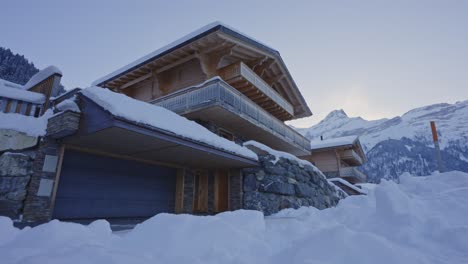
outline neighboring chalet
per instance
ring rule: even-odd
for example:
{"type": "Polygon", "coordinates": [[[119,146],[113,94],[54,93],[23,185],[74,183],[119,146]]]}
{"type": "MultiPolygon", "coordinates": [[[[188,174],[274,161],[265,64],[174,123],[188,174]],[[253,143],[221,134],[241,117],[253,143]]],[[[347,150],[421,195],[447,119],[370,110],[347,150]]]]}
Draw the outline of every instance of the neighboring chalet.
{"type": "Polygon", "coordinates": [[[313,206],[324,208],[335,205],[342,196],[316,169],[296,157],[310,155],[310,141],[283,122],[312,114],[278,51],[221,23],[212,23],[94,82],[93,87],[73,90],[51,99],[54,93],[44,92],[44,109],[52,106],[54,114],[48,117],[47,129],[35,151],[32,174],[23,208],[19,211],[26,222],[46,221],[54,218],[73,221],[98,219],[144,219],[161,212],[207,214],[243,208],[261,210],[268,215],[286,207],[313,206]]]}
{"type": "Polygon", "coordinates": [[[360,143],[358,136],[347,136],[337,138],[316,140],[311,142],[311,154],[302,158],[311,162],[325,174],[329,180],[333,182],[341,188],[351,195],[360,194],[364,193],[355,184],[367,182],[367,176],[363,173],[359,171],[356,167],[362,165],[366,160],[366,156],[360,143]]]}
{"type": "Polygon", "coordinates": [[[49,66],[33,76],[25,85],[20,85],[1,79],[0,80],[0,112],[7,113],[18,113],[24,115],[37,117],[43,114],[45,110],[49,108],[50,100],[51,97],[57,96],[60,89],[60,82],[62,75],[61,71],[57,68],[53,66],[49,66]]]}

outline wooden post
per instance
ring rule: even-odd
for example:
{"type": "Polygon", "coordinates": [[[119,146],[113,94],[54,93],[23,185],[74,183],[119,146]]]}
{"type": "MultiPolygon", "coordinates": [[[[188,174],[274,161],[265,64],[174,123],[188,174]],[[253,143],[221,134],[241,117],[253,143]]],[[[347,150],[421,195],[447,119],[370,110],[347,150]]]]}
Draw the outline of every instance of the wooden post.
{"type": "Polygon", "coordinates": [[[431,121],[430,124],[432,132],[433,139],[435,150],[435,155],[438,166],[439,172],[443,172],[444,170],[442,161],[441,156],[439,143],[438,136],[435,123],[434,121],[431,121]]]}

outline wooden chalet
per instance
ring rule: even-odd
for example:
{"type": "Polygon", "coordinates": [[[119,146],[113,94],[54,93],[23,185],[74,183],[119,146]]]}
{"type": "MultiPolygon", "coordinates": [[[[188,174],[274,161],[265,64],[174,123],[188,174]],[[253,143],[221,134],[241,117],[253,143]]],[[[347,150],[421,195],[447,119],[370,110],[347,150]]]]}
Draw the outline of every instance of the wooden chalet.
{"type": "MultiPolygon", "coordinates": [[[[144,122],[135,117],[130,118],[124,113],[134,110],[123,107],[115,111],[108,110],[109,102],[89,96],[90,89],[74,90],[53,100],[52,105],[64,107],[71,98],[79,105],[79,111],[65,110],[52,116],[48,121],[47,134],[38,149],[41,167],[33,168],[41,173],[33,175],[25,203],[24,221],[46,221],[53,218],[76,221],[100,218],[111,219],[145,219],[161,212],[208,214],[243,208],[243,178],[242,169],[258,166],[257,158],[234,151],[250,139],[276,149],[300,156],[310,155],[310,141],[283,122],[309,116],[311,112],[281,57],[279,52],[264,44],[221,23],[213,23],[202,28],[113,72],[94,82],[92,91],[108,89],[123,96],[116,99],[127,102],[129,97],[139,102],[131,106],[151,110],[147,106],[178,114],[166,122],[183,123],[191,127],[193,121],[222,141],[222,145],[197,140],[197,135],[191,136],[168,130],[166,126],[154,126],[149,119],[144,122]],[[235,145],[227,148],[219,147],[227,142],[235,145]]],[[[155,114],[153,121],[162,117],[155,114]]]]}
{"type": "Polygon", "coordinates": [[[358,136],[347,136],[338,138],[316,140],[311,142],[311,154],[306,156],[300,157],[311,162],[325,174],[331,180],[339,178],[345,180],[346,182],[341,181],[336,181],[337,184],[349,194],[361,194],[354,188],[350,188],[347,182],[353,185],[359,183],[363,183],[367,181],[367,176],[355,167],[362,165],[366,160],[366,156],[360,143],[358,136]]]}

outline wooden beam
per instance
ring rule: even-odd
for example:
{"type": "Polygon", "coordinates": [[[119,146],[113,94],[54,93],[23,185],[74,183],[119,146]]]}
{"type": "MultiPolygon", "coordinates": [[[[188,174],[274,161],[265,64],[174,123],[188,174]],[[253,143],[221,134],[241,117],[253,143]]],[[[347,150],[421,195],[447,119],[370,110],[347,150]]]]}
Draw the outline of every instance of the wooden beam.
{"type": "Polygon", "coordinates": [[[178,214],[183,213],[183,209],[184,203],[183,205],[184,197],[184,180],[185,170],[183,169],[177,169],[176,182],[175,202],[175,213],[178,214]]]}
{"type": "Polygon", "coordinates": [[[147,74],[135,79],[120,86],[119,89],[125,89],[131,86],[147,79],[153,76],[151,72],[147,74]]]}
{"type": "Polygon", "coordinates": [[[264,81],[270,86],[272,86],[279,81],[284,78],[285,78],[285,75],[284,74],[280,74],[275,76],[274,77],[265,79],[264,81]]]}
{"type": "Polygon", "coordinates": [[[64,157],[65,149],[65,145],[62,144],[59,148],[59,156],[57,164],[55,177],[54,180],[54,184],[51,197],[50,210],[52,216],[53,212],[55,205],[55,201],[58,188],[59,181],[61,173],[62,166],[64,157]]]}
{"type": "Polygon", "coordinates": [[[258,66],[253,68],[254,72],[258,75],[263,78],[264,75],[267,69],[269,69],[275,62],[275,60],[273,59],[269,59],[271,60],[263,61],[262,64],[258,66]]]}
{"type": "Polygon", "coordinates": [[[193,54],[186,57],[173,62],[162,67],[157,69],[156,72],[156,73],[160,73],[172,68],[173,68],[179,65],[191,60],[192,59],[196,58],[195,54],[193,54]]]}

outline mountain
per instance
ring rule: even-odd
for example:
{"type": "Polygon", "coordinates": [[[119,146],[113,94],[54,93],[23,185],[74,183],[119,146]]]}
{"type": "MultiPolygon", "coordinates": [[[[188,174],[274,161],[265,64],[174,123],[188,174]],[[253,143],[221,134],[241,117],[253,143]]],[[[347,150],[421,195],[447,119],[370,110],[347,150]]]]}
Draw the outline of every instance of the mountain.
{"type": "Polygon", "coordinates": [[[0,78],[11,82],[23,85],[27,83],[30,78],[39,71],[34,65],[33,63],[28,61],[23,55],[15,54],[9,49],[4,48],[0,46],[0,78]]]}
{"type": "Polygon", "coordinates": [[[367,156],[368,160],[360,169],[367,174],[369,182],[379,182],[381,178],[396,180],[403,172],[408,172],[414,175],[427,175],[437,170],[430,126],[430,121],[436,121],[445,170],[456,170],[468,172],[468,100],[453,104],[441,103],[414,109],[402,115],[389,119],[382,119],[369,121],[359,117],[350,117],[342,110],[331,111],[320,123],[309,128],[297,130],[310,139],[318,139],[321,135],[325,138],[331,138],[352,135],[359,135],[367,156]]]}

